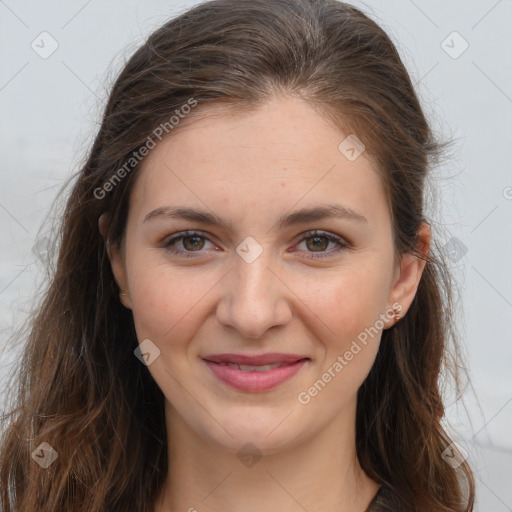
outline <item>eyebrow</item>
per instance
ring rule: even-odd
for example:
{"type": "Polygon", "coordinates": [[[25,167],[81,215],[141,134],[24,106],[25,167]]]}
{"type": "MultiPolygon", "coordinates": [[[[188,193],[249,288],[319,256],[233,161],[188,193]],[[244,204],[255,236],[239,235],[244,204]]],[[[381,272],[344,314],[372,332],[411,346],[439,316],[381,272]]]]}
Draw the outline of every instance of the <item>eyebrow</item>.
{"type": "MultiPolygon", "coordinates": [[[[329,218],[346,219],[362,223],[369,223],[363,215],[348,207],[335,204],[329,204],[318,207],[308,208],[304,208],[283,216],[278,219],[277,224],[278,230],[295,225],[319,220],[329,218]]],[[[232,231],[233,227],[231,223],[209,212],[194,208],[188,207],[170,207],[166,206],[157,208],[145,215],[143,223],[160,217],[189,220],[205,224],[219,226],[225,229],[232,231]]]]}

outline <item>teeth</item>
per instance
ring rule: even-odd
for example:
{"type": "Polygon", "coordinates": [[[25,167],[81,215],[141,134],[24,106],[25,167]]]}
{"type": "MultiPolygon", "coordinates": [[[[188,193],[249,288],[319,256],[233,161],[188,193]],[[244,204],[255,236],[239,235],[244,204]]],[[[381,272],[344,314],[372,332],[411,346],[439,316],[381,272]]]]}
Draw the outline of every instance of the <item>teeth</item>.
{"type": "Polygon", "coordinates": [[[251,365],[235,365],[242,371],[247,372],[251,371],[255,371],[256,367],[251,365]]]}
{"type": "Polygon", "coordinates": [[[280,363],[276,363],[274,364],[270,364],[259,366],[254,367],[254,370],[257,371],[261,372],[270,370],[281,366],[281,364],[280,363]]]}
{"type": "Polygon", "coordinates": [[[257,366],[249,365],[241,365],[233,363],[221,363],[236,369],[245,372],[249,372],[254,371],[263,372],[271,370],[279,367],[284,365],[281,363],[277,363],[257,366]]]}

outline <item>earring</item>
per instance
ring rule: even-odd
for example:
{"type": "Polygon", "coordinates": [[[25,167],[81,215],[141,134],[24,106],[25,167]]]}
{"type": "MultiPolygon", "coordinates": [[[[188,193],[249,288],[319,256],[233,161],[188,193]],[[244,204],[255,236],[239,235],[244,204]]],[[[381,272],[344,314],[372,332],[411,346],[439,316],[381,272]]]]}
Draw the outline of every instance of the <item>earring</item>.
{"type": "Polygon", "coordinates": [[[400,319],[401,318],[399,313],[401,309],[395,306],[393,309],[394,313],[394,317],[395,323],[399,321],[400,319]]]}
{"type": "Polygon", "coordinates": [[[119,294],[119,298],[121,303],[125,308],[130,309],[131,309],[130,304],[129,296],[127,292],[124,290],[120,290],[119,294]]]}

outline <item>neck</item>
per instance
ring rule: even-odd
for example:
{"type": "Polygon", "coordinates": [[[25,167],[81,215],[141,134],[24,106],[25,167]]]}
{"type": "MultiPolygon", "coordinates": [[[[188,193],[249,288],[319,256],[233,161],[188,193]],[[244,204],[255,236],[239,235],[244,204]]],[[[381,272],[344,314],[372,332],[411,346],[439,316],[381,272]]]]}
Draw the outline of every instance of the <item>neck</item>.
{"type": "Polygon", "coordinates": [[[274,450],[273,454],[262,454],[261,458],[243,458],[242,462],[237,454],[200,436],[185,423],[170,404],[166,403],[166,411],[169,469],[165,485],[156,503],[155,512],[196,511],[221,512],[279,510],[283,512],[303,512],[307,510],[321,510],[325,512],[364,512],[380,486],[368,477],[359,465],[355,448],[355,421],[348,422],[347,418],[355,419],[355,404],[354,400],[354,414],[337,417],[321,431],[310,438],[290,444],[286,449],[274,450]]]}

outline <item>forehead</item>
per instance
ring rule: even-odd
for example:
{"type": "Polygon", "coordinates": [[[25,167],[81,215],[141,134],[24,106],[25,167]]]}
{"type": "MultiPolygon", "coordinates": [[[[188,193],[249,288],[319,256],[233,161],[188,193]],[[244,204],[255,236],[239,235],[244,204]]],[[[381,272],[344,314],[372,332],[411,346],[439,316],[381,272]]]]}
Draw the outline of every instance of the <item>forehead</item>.
{"type": "Polygon", "coordinates": [[[271,207],[291,208],[294,204],[305,206],[309,203],[340,201],[357,211],[363,209],[369,214],[386,215],[386,203],[382,183],[373,161],[364,151],[355,160],[342,150],[351,142],[350,134],[343,133],[307,103],[300,99],[278,97],[246,112],[231,112],[227,110],[207,109],[202,116],[186,120],[176,132],[172,132],[154,148],[142,163],[131,203],[143,215],[150,209],[184,200],[215,209],[225,204],[236,204],[240,210],[249,207],[271,207]]]}

